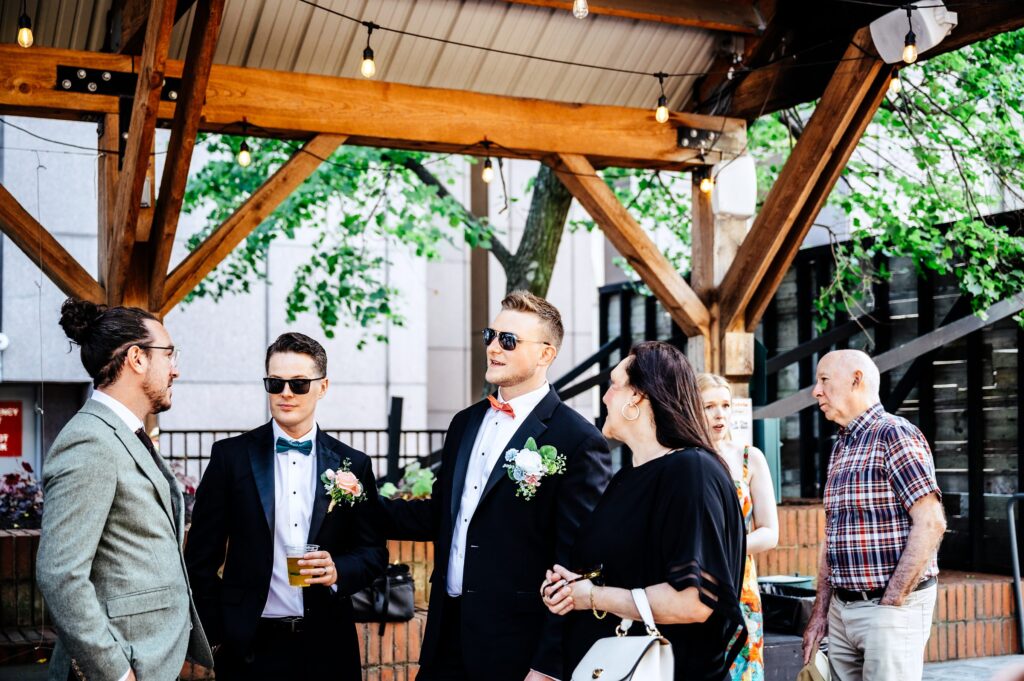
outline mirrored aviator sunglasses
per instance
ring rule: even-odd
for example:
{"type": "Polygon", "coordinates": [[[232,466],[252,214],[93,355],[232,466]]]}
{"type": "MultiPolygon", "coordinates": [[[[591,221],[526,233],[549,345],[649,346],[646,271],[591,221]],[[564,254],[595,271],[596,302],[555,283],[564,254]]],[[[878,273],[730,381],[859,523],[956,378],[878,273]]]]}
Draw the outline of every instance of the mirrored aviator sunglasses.
{"type": "Polygon", "coordinates": [[[489,327],[484,329],[482,334],[484,345],[489,346],[497,336],[500,347],[506,351],[514,351],[518,342],[516,335],[510,332],[498,332],[489,327]]]}
{"type": "Polygon", "coordinates": [[[313,379],[305,378],[288,379],[265,377],[263,380],[266,392],[272,394],[281,394],[284,390],[285,384],[288,384],[292,393],[298,395],[303,395],[308,393],[312,382],[323,379],[325,377],[311,378],[313,379]]]}

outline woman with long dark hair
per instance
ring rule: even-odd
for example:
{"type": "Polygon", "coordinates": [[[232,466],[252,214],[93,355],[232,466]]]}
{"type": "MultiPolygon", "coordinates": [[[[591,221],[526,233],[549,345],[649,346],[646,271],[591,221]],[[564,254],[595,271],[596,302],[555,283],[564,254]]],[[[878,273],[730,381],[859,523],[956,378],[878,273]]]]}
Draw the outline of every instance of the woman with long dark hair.
{"type": "MultiPolygon", "coordinates": [[[[567,615],[564,644],[567,679],[595,640],[613,635],[620,619],[641,620],[630,590],[643,587],[660,633],[672,643],[676,679],[722,681],[747,637],[739,601],[746,549],[743,518],[729,470],[712,445],[695,376],[683,353],[665,342],[647,342],[636,345],[611,373],[611,384],[603,400],[608,409],[604,436],[623,442],[632,453],[633,466],[617,472],[591,516],[580,529],[569,566],[553,565],[540,589],[545,604],[553,614],[567,615]],[[590,579],[578,579],[582,572],[600,574],[590,579]]],[[[634,627],[632,633],[642,633],[642,627],[634,627]]]]}

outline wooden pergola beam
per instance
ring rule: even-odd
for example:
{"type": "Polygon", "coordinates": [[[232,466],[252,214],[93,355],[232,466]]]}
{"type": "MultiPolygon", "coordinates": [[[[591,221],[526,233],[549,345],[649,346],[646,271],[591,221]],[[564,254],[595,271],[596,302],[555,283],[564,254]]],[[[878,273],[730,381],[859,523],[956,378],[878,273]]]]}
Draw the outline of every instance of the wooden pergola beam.
{"type": "Polygon", "coordinates": [[[41,267],[42,271],[67,295],[96,303],[105,303],[105,292],[98,282],[64,248],[10,193],[6,188],[0,185],[0,229],[34,262],[41,267]]]}
{"type": "Polygon", "coordinates": [[[164,286],[185,191],[188,174],[199,125],[205,93],[221,23],[225,0],[199,0],[193,21],[181,90],[172,126],[150,239],[152,250],[151,274],[149,290],[151,309],[159,309],[164,297],[164,286]]]}
{"type": "Polygon", "coordinates": [[[346,140],[343,136],[323,134],[312,139],[269,178],[221,225],[197,248],[190,253],[167,277],[165,296],[158,309],[159,315],[164,316],[180,302],[245,238],[261,223],[303,182],[346,140]]]}
{"type": "MultiPolygon", "coordinates": [[[[590,14],[612,16],[643,21],[647,21],[744,34],[758,34],[764,27],[762,19],[751,0],[735,0],[731,2],[722,2],[718,0],[594,0],[588,3],[590,14]]],[[[504,0],[508,3],[561,9],[571,11],[573,7],[573,0],[504,0]]]]}
{"type": "Polygon", "coordinates": [[[770,300],[824,201],[830,192],[884,95],[891,70],[874,53],[868,28],[858,32],[835,73],[798,142],[775,182],[720,286],[721,322],[723,332],[744,329],[751,332],[761,318],[766,300],[770,300]],[[759,297],[754,308],[747,309],[755,294],[759,297]]]}
{"type": "Polygon", "coordinates": [[[174,20],[175,3],[171,0],[153,0],[150,9],[143,52],[139,62],[138,77],[132,109],[127,141],[117,188],[112,228],[107,256],[109,264],[105,281],[107,293],[111,304],[120,304],[124,296],[140,207],[140,200],[152,151],[158,108],[165,72],[166,59],[174,20]]]}
{"type": "MultiPolygon", "coordinates": [[[[110,23],[108,30],[111,50],[121,54],[139,54],[142,49],[150,6],[150,0],[116,0],[110,11],[110,23]]],[[[175,21],[181,18],[195,2],[195,0],[178,0],[175,12],[175,21]]]]}
{"type": "MultiPolygon", "coordinates": [[[[746,124],[743,120],[674,112],[666,125],[654,121],[654,110],[565,103],[371,81],[216,65],[212,65],[200,125],[200,131],[241,133],[243,119],[248,123],[247,134],[304,139],[319,133],[346,135],[349,144],[450,153],[490,155],[542,160],[553,153],[581,154],[597,166],[642,167],[673,169],[711,164],[740,153],[744,149],[746,124]],[[709,153],[677,146],[677,130],[680,126],[725,133],[709,153]],[[493,143],[487,150],[480,144],[485,138],[493,143]]],[[[131,73],[132,57],[89,52],[41,49],[0,45],[0,114],[66,118],[81,118],[118,112],[116,96],[69,92],[56,87],[56,66],[61,64],[131,73]]],[[[164,125],[172,120],[176,103],[165,100],[159,104],[158,121],[164,125]]],[[[172,78],[182,73],[182,62],[167,61],[166,74],[172,78]]]]}
{"type": "MultiPolygon", "coordinates": [[[[737,77],[731,92],[727,96],[731,98],[730,106],[721,113],[749,120],[758,116],[761,112],[768,113],[813,100],[820,96],[829,81],[831,57],[822,52],[808,59],[827,63],[810,65],[786,59],[737,77]]],[[[940,44],[922,54],[921,59],[926,60],[998,34],[1015,30],[1024,27],[1024,4],[1018,0],[965,0],[956,4],[958,24],[940,44]]],[[[885,9],[878,9],[878,15],[885,13],[885,9]]],[[[869,37],[867,44],[874,51],[869,37]]]]}
{"type": "Polygon", "coordinates": [[[579,155],[559,154],[552,162],[552,166],[563,183],[602,229],[611,243],[636,271],[687,336],[709,336],[711,319],[708,309],[619,200],[587,159],[579,155]]]}

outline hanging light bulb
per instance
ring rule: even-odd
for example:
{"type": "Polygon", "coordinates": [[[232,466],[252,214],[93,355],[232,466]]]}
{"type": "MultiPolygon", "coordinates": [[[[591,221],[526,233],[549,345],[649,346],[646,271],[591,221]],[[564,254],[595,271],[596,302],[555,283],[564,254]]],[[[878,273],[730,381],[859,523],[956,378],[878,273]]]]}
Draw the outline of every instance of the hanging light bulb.
{"type": "Polygon", "coordinates": [[[32,46],[34,39],[31,24],[31,20],[27,12],[25,0],[22,0],[21,13],[18,19],[17,26],[18,24],[17,40],[18,44],[24,48],[28,48],[32,46]]]}
{"type": "Polygon", "coordinates": [[[578,19],[584,19],[589,13],[589,8],[587,0],[574,0],[573,5],[573,14],[578,19]]]}
{"type": "Polygon", "coordinates": [[[898,74],[894,74],[888,86],[888,92],[893,95],[897,95],[901,92],[902,88],[901,81],[898,74]]]}
{"type": "Polygon", "coordinates": [[[701,179],[699,186],[700,191],[708,195],[712,190],[714,186],[714,181],[711,177],[707,176],[701,179]]]}
{"type": "Polygon", "coordinates": [[[237,156],[237,162],[241,167],[245,168],[251,165],[252,159],[250,149],[246,141],[243,140],[240,146],[237,156]]]}
{"type": "Polygon", "coordinates": [[[373,31],[377,26],[371,22],[367,22],[366,25],[368,31],[367,38],[367,45],[363,52],[363,57],[360,69],[361,74],[367,79],[372,78],[376,72],[376,67],[374,59],[374,53],[370,45],[370,37],[373,31]]]}
{"type": "Polygon", "coordinates": [[[666,123],[669,117],[669,110],[667,106],[667,99],[665,95],[661,95],[659,98],[655,114],[655,118],[658,123],[666,123]]]}
{"type": "Polygon", "coordinates": [[[916,36],[913,30],[912,21],[912,7],[907,5],[907,13],[909,30],[905,37],[905,45],[902,56],[904,62],[911,64],[915,62],[918,57],[918,51],[916,45],[916,36]]]}
{"type": "Polygon", "coordinates": [[[489,184],[493,181],[494,175],[493,167],[491,159],[488,157],[484,162],[481,177],[484,183],[489,184]]]}
{"type": "Polygon", "coordinates": [[[664,91],[664,80],[668,75],[664,73],[660,72],[653,75],[658,79],[661,92],[657,102],[655,117],[656,121],[663,124],[667,122],[669,118],[669,111],[667,103],[667,98],[664,91]]]}

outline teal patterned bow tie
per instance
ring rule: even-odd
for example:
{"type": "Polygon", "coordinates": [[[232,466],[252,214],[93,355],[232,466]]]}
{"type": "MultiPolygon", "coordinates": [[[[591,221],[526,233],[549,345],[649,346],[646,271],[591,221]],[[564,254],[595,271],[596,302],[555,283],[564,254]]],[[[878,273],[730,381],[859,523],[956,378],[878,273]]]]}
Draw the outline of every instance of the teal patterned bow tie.
{"type": "Polygon", "coordinates": [[[290,451],[297,451],[305,455],[311,455],[313,443],[312,440],[300,441],[295,441],[282,437],[278,437],[276,443],[276,454],[286,453],[290,451]]]}

